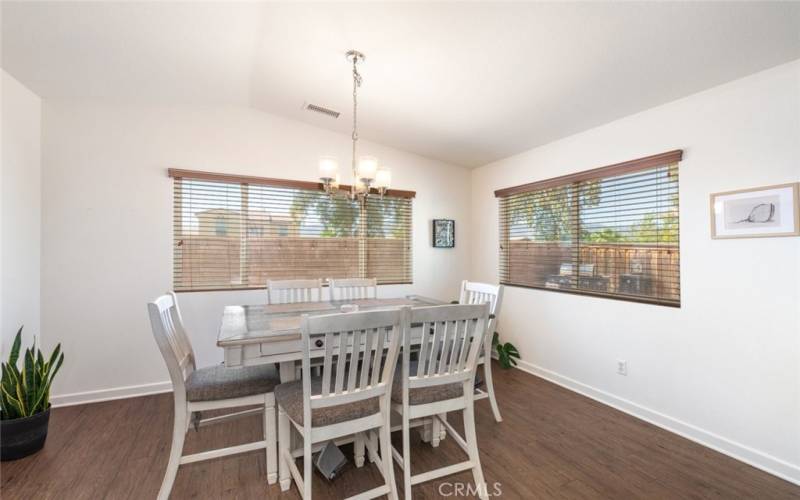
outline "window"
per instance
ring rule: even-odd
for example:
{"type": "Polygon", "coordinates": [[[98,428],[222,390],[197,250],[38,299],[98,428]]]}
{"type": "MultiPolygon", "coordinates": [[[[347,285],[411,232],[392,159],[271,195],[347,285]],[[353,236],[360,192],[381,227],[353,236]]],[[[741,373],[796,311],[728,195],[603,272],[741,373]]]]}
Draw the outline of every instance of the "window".
{"type": "Polygon", "coordinates": [[[500,255],[500,280],[502,284],[599,296],[680,307],[678,165],[683,153],[679,150],[580,173],[495,191],[499,199],[500,255]]]}
{"type": "Polygon", "coordinates": [[[263,288],[268,279],[285,279],[375,277],[379,284],[412,283],[411,226],[413,191],[390,190],[384,197],[370,196],[365,203],[327,197],[318,183],[236,176],[169,169],[170,176],[174,178],[174,205],[173,209],[174,249],[173,278],[175,291],[217,290],[263,288]]]}

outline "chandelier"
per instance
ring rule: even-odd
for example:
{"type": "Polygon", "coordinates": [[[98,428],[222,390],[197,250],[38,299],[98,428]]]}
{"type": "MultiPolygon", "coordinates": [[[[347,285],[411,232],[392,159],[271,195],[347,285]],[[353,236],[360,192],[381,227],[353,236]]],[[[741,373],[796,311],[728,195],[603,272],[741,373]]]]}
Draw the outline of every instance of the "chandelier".
{"type": "Polygon", "coordinates": [[[357,65],[365,60],[364,54],[355,50],[351,50],[346,53],[347,60],[352,63],[353,95],[352,154],[351,164],[353,181],[349,189],[340,189],[339,183],[340,179],[338,158],[327,156],[322,156],[319,161],[319,177],[327,194],[332,197],[337,196],[344,196],[353,201],[363,201],[374,188],[382,198],[390,186],[391,180],[391,171],[384,166],[379,166],[378,159],[370,156],[357,156],[358,133],[357,128],[357,91],[361,84],[362,78],[358,71],[357,65]]]}

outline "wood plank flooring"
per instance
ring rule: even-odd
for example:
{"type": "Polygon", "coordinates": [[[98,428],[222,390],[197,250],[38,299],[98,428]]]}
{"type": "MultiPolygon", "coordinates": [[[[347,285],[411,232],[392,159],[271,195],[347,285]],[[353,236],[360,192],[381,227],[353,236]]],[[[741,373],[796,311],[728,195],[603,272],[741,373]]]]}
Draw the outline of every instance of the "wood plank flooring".
{"type": "MultiPolygon", "coordinates": [[[[742,463],[519,370],[505,371],[495,368],[495,377],[504,423],[495,425],[487,400],[477,402],[477,425],[484,473],[491,488],[496,482],[503,498],[512,499],[793,499],[800,499],[800,488],[742,463]]],[[[0,465],[2,499],[154,499],[163,476],[169,450],[172,416],[171,394],[167,394],[55,409],[52,413],[47,447],[34,456],[0,465]]],[[[172,498],[298,499],[295,488],[283,494],[277,485],[266,485],[264,454],[254,452],[180,467],[172,498]]],[[[249,417],[192,432],[187,436],[186,453],[259,439],[260,417],[249,417]]],[[[381,484],[380,474],[373,465],[358,469],[351,467],[332,484],[314,474],[314,499],[339,499],[381,484]]],[[[413,435],[412,448],[415,474],[447,461],[451,463],[462,460],[460,449],[448,438],[435,450],[413,435]]],[[[453,491],[449,483],[471,483],[470,472],[414,487],[414,499],[439,499],[453,491]]],[[[461,429],[459,415],[449,417],[461,429]]]]}

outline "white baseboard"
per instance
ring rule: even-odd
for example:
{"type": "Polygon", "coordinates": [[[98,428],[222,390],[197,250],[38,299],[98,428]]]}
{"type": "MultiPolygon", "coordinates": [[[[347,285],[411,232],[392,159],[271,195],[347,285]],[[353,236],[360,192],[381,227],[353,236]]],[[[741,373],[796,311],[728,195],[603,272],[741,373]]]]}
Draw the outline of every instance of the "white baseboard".
{"type": "Polygon", "coordinates": [[[517,368],[533,375],[544,379],[638,418],[745,463],[800,486],[800,467],[785,461],[677,419],[567,377],[524,361],[519,361],[517,368]]]}
{"type": "Polygon", "coordinates": [[[168,392],[172,392],[172,385],[170,381],[161,382],[131,386],[82,392],[51,396],[51,407],[61,407],[122,399],[168,392]]]}

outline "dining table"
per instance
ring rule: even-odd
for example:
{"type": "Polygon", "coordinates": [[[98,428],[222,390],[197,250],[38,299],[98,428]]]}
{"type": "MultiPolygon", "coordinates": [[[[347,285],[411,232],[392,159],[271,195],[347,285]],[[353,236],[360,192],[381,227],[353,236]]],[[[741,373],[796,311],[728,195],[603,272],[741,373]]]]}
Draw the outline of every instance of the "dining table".
{"type": "MultiPolygon", "coordinates": [[[[226,367],[237,367],[271,363],[278,364],[281,384],[297,379],[299,362],[303,359],[300,328],[303,315],[320,315],[340,313],[343,305],[352,310],[355,305],[358,311],[380,310],[408,306],[412,308],[446,304],[450,303],[433,298],[417,295],[410,295],[400,298],[383,298],[336,300],[279,304],[233,305],[224,307],[216,345],[224,350],[224,363],[226,367]]],[[[432,436],[432,425],[428,422],[423,424],[420,433],[424,441],[433,441],[436,446],[444,433],[436,437],[432,436]]],[[[421,342],[421,325],[412,325],[410,342],[413,347],[421,342]]],[[[325,353],[324,345],[318,343],[310,353],[312,358],[323,358],[325,353]]]]}
{"type": "MultiPolygon", "coordinates": [[[[216,345],[224,350],[224,362],[227,367],[248,366],[267,363],[277,363],[280,367],[280,378],[282,383],[295,380],[297,361],[302,360],[302,353],[300,328],[303,315],[319,315],[340,313],[342,306],[357,306],[357,311],[365,311],[397,308],[405,306],[420,307],[446,304],[447,302],[423,296],[411,295],[401,298],[356,299],[278,304],[234,305],[224,307],[216,345]]],[[[412,325],[411,344],[420,343],[419,326],[412,325]]],[[[311,358],[324,356],[324,346],[320,345],[311,351],[311,358]]]]}

